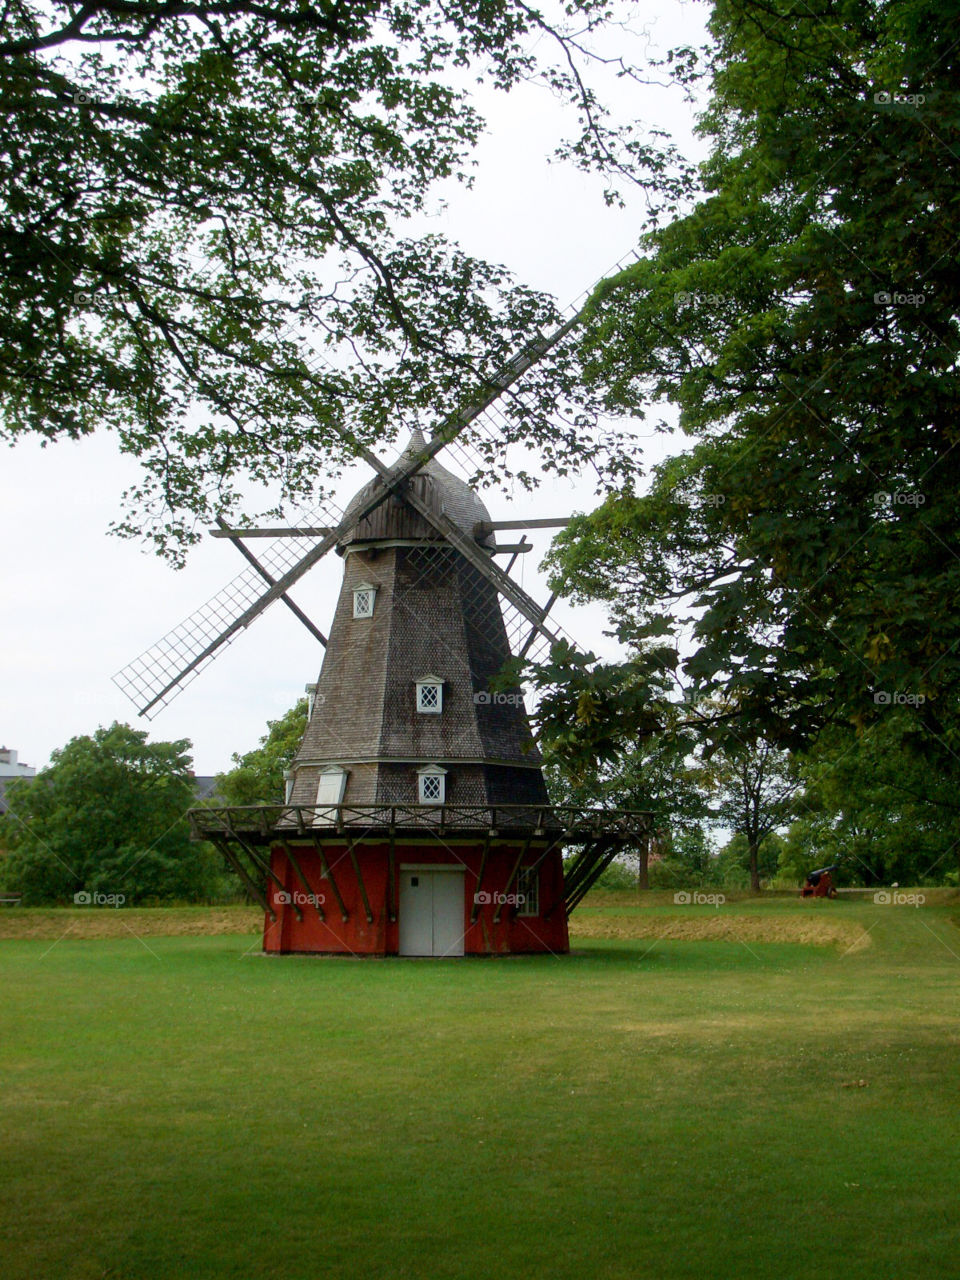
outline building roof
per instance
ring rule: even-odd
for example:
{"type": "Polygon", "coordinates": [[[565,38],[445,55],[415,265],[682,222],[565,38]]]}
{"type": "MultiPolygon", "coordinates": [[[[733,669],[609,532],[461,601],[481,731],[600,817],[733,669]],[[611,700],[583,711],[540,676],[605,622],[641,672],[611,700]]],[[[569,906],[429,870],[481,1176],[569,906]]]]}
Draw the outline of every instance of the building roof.
{"type": "MultiPolygon", "coordinates": [[[[446,515],[465,533],[476,537],[478,526],[490,523],[490,515],[484,503],[469,485],[442,466],[435,457],[429,459],[407,483],[430,508],[446,515]]],[[[411,540],[439,540],[438,531],[396,494],[357,523],[341,540],[338,551],[351,544],[378,541],[411,540]]],[[[395,476],[423,454],[427,444],[421,432],[417,430],[412,433],[403,453],[389,470],[395,476]]],[[[358,511],[365,501],[383,489],[386,480],[376,475],[356,493],[345,509],[345,519],[358,511]]],[[[493,534],[484,531],[477,540],[481,545],[493,547],[493,534]]]]}

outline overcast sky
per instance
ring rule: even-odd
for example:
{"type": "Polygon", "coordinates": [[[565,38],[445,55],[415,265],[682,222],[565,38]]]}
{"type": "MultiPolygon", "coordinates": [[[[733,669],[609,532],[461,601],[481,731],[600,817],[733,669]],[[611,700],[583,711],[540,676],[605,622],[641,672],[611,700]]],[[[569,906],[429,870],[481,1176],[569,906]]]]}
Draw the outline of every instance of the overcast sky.
{"type": "MultiPolygon", "coordinates": [[[[70,738],[118,720],[148,728],[152,738],[192,740],[197,773],[211,774],[229,766],[231,753],[254,747],[268,720],[282,715],[318,674],[323,651],[282,605],[274,605],[152,721],[137,720],[136,710],[110,680],[113,674],[206,600],[244,567],[236,548],[208,537],[178,573],[137,545],[106,534],[120,510],[120,493],[138,476],[134,462],[121,458],[109,436],[42,448],[31,442],[0,451],[0,510],[3,516],[2,673],[0,744],[17,750],[22,761],[39,768],[70,738]]],[[[446,190],[448,206],[432,224],[473,254],[504,263],[526,284],[552,292],[563,305],[572,302],[633,249],[644,212],[639,197],[623,211],[605,206],[602,182],[546,160],[565,128],[544,91],[526,87],[508,96],[486,95],[478,101],[490,128],[479,150],[474,190],[446,190]]],[[[622,111],[673,133],[690,153],[692,110],[676,92],[611,80],[607,89],[622,111]]],[[[547,479],[536,495],[483,493],[494,519],[567,514],[596,504],[592,484],[547,479]]],[[[637,5],[635,55],[701,39],[705,7],[661,1],[647,12],[637,5]]],[[[322,629],[327,629],[339,589],[342,561],[332,553],[291,592],[322,629]]],[[[552,615],[582,646],[609,652],[601,609],[573,611],[560,602],[552,615]]],[[[541,602],[549,594],[536,567],[550,540],[547,535],[535,537],[536,552],[521,557],[514,572],[541,602]]],[[[664,438],[650,436],[641,423],[637,439],[649,462],[664,456],[664,438]]],[[[360,467],[338,495],[341,505],[370,475],[360,467]]]]}

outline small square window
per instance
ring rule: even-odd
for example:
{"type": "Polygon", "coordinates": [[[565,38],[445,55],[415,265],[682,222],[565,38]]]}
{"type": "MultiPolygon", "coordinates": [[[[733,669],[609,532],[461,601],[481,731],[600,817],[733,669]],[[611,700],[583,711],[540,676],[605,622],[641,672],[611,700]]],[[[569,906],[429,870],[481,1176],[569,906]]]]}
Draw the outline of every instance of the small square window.
{"type": "Polygon", "coordinates": [[[354,600],[353,609],[353,618],[368,618],[373,616],[376,591],[375,587],[364,585],[355,589],[353,595],[354,600]]]}
{"type": "Polygon", "coordinates": [[[420,804],[443,804],[445,800],[445,776],[443,771],[438,768],[433,768],[419,772],[419,780],[418,791],[420,804]]]}
{"type": "Polygon", "coordinates": [[[416,708],[418,713],[429,714],[438,714],[442,713],[443,693],[443,681],[438,677],[429,675],[422,677],[416,681],[416,708]]]}
{"type": "Polygon", "coordinates": [[[518,873],[517,886],[518,903],[517,912],[518,916],[539,916],[539,868],[529,867],[522,867],[518,873]]]}

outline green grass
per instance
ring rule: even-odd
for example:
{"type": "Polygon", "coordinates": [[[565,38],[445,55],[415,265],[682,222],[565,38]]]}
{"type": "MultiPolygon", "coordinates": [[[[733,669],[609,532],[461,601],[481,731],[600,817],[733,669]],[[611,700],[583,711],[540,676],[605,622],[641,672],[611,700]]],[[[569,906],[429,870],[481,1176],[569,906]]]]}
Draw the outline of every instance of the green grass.
{"type": "MultiPolygon", "coordinates": [[[[5,1230],[0,1269],[6,1278],[146,1280],[169,1277],[313,1280],[504,1277],[513,1280],[665,1280],[676,1277],[922,1278],[957,1274],[956,1188],[960,1125],[960,917],[955,894],[918,910],[862,902],[733,902],[720,910],[779,917],[812,909],[864,925],[873,945],[859,950],[760,942],[578,939],[572,957],[455,962],[260,958],[243,935],[2,941],[0,1219],[5,1230]]],[[[598,898],[581,917],[625,916],[634,898],[598,898]]],[[[671,918],[666,900],[650,908],[671,918]]]]}

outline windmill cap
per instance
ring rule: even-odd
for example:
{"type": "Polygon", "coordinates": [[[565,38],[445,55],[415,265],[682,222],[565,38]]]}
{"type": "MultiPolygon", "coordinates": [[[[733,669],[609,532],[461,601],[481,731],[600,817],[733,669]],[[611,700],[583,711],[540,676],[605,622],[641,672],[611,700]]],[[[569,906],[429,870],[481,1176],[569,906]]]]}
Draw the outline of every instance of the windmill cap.
{"type": "MultiPolygon", "coordinates": [[[[419,498],[438,514],[444,514],[456,524],[461,531],[473,537],[478,526],[488,526],[491,518],[486,506],[471,487],[440,464],[434,455],[421,465],[408,482],[419,498]]],[[[402,540],[439,541],[443,536],[402,498],[402,494],[395,494],[350,528],[338,543],[338,551],[353,543],[402,540]]],[[[389,469],[388,475],[393,476],[405,470],[422,457],[428,445],[421,431],[414,430],[400,457],[389,469]]],[[[387,480],[376,475],[360,489],[345,508],[344,519],[350,519],[372,497],[381,492],[387,480]]],[[[493,546],[492,533],[484,533],[478,540],[480,545],[493,546]]]]}

